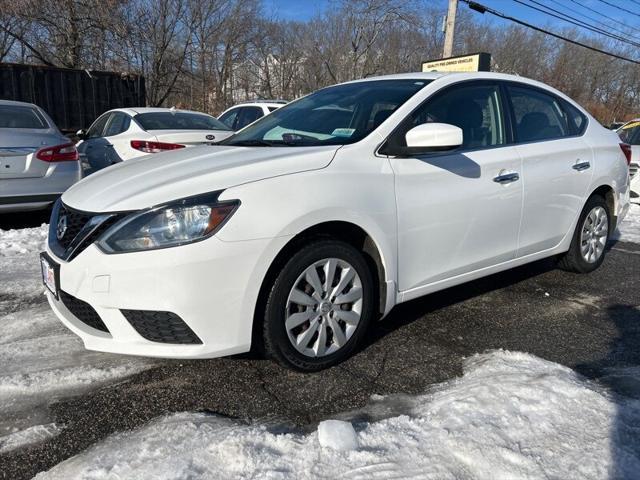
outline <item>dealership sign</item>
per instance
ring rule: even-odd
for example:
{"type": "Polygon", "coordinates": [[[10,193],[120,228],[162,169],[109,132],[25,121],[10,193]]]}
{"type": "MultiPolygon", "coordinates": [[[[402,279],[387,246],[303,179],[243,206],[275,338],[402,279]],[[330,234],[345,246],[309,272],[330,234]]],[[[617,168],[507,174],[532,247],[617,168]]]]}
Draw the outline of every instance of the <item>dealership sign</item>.
{"type": "Polygon", "coordinates": [[[422,72],[465,72],[490,71],[491,55],[483,52],[469,55],[452,57],[436,60],[426,61],[422,63],[422,72]]]}

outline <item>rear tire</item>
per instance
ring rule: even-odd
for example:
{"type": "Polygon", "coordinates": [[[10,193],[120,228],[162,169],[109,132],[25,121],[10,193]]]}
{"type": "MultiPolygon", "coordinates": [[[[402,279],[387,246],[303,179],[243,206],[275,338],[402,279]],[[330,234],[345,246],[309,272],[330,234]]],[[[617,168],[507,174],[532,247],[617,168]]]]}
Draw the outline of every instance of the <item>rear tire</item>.
{"type": "Polygon", "coordinates": [[[376,298],[372,273],[362,253],[348,243],[331,239],[324,239],[314,241],[296,252],[284,265],[274,282],[266,300],[263,328],[264,347],[268,356],[287,368],[307,372],[314,372],[336,365],[351,356],[361,343],[375,313],[376,298]]]}
{"type": "Polygon", "coordinates": [[[597,269],[603,263],[606,252],[606,246],[611,230],[612,223],[610,210],[604,198],[598,195],[593,195],[587,201],[580,215],[569,249],[559,260],[559,267],[564,270],[579,273],[588,273],[597,269]]]}

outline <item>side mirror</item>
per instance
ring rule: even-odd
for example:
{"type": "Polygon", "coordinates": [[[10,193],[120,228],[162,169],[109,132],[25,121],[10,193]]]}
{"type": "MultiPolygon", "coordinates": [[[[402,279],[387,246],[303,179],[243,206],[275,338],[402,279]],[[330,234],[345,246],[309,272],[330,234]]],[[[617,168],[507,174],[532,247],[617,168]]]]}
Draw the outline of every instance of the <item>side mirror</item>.
{"type": "Polygon", "coordinates": [[[85,140],[87,137],[87,133],[85,129],[81,129],[76,132],[76,136],[81,140],[85,140]]]}
{"type": "Polygon", "coordinates": [[[405,136],[408,152],[410,154],[430,153],[430,152],[451,150],[457,148],[463,144],[463,132],[461,128],[453,125],[442,123],[426,123],[417,126],[408,131],[405,136]]]}

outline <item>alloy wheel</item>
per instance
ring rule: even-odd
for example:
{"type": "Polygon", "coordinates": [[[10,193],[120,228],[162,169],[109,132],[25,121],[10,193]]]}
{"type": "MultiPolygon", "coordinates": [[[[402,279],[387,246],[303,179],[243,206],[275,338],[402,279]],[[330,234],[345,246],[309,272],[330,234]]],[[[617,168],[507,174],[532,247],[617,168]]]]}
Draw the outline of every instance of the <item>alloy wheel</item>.
{"type": "Polygon", "coordinates": [[[580,240],[580,248],[581,254],[584,260],[589,263],[596,263],[602,255],[605,247],[608,236],[608,215],[604,208],[600,206],[596,206],[587,215],[583,223],[580,240]]]}
{"type": "Polygon", "coordinates": [[[287,300],[285,316],[285,327],[289,340],[297,351],[308,357],[323,357],[336,352],[346,344],[356,330],[361,319],[363,300],[363,291],[361,279],[354,267],[346,261],[336,258],[326,258],[313,263],[302,272],[294,283],[287,300]]]}

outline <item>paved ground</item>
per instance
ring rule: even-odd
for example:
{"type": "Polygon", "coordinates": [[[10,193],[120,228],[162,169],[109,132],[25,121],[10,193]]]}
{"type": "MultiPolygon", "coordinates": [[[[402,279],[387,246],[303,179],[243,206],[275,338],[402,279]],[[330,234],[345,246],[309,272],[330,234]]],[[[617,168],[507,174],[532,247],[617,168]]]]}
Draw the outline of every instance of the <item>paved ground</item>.
{"type": "Polygon", "coordinates": [[[170,362],[117,384],[51,405],[53,421],[66,427],[60,435],[46,442],[0,456],[0,478],[12,479],[31,478],[35,473],[49,468],[114,432],[137,427],[157,416],[179,411],[208,411],[249,421],[258,420],[290,425],[294,428],[309,428],[321,418],[364,406],[372,394],[420,393],[436,383],[460,374],[463,358],[476,352],[499,348],[527,352],[567,365],[592,378],[599,378],[615,391],[636,396],[640,391],[637,385],[618,384],[605,375],[609,366],[640,366],[640,244],[618,243],[612,246],[603,267],[591,275],[576,275],[556,270],[552,261],[543,261],[447,290],[397,307],[388,318],[376,325],[362,351],[343,365],[314,375],[304,375],[284,370],[268,361],[248,358],[232,358],[204,361],[170,362]]]}

